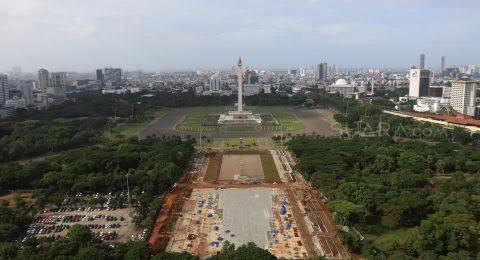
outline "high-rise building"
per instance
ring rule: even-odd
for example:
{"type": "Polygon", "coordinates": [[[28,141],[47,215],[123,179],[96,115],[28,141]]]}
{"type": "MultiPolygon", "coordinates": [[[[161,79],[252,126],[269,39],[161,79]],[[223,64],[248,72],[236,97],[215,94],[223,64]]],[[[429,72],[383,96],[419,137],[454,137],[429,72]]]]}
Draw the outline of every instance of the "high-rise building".
{"type": "Polygon", "coordinates": [[[50,85],[53,87],[64,87],[66,84],[67,79],[66,78],[66,72],[52,72],[50,75],[50,85]]]}
{"type": "Polygon", "coordinates": [[[222,83],[221,78],[219,74],[215,74],[211,76],[210,81],[210,91],[220,91],[221,89],[221,85],[222,83]]]}
{"type": "Polygon", "coordinates": [[[446,62],[446,58],[447,57],[443,56],[441,58],[441,72],[443,73],[445,70],[446,62]]]}
{"type": "Polygon", "coordinates": [[[415,98],[428,96],[429,91],[430,79],[430,70],[425,69],[421,69],[412,68],[410,71],[409,95],[409,96],[415,98]]]}
{"type": "Polygon", "coordinates": [[[97,69],[96,72],[96,79],[97,83],[103,84],[104,82],[104,74],[102,69],[97,69]]]}
{"type": "Polygon", "coordinates": [[[38,71],[37,78],[37,89],[42,90],[46,90],[46,89],[49,85],[50,81],[49,80],[49,72],[45,69],[41,69],[38,71]]]}
{"type": "Polygon", "coordinates": [[[246,70],[245,73],[245,80],[247,84],[257,84],[259,81],[259,77],[255,70],[246,70]]]}
{"type": "Polygon", "coordinates": [[[425,67],[425,54],[421,54],[420,57],[420,63],[419,65],[420,69],[424,69],[425,67]]]}
{"type": "Polygon", "coordinates": [[[5,105],[7,99],[8,100],[9,98],[9,90],[8,79],[7,75],[3,74],[0,74],[0,105],[5,105]]]}
{"type": "Polygon", "coordinates": [[[459,113],[463,114],[467,114],[473,116],[475,115],[476,100],[476,96],[478,84],[478,82],[474,81],[469,78],[461,78],[463,79],[456,80],[452,82],[451,95],[451,100],[450,102],[453,109],[459,113]]]}
{"type": "Polygon", "coordinates": [[[23,97],[26,103],[26,105],[30,105],[33,104],[33,93],[32,88],[34,87],[30,84],[23,84],[20,88],[23,97]]]}
{"type": "Polygon", "coordinates": [[[315,77],[317,81],[322,81],[322,82],[326,80],[328,75],[328,67],[327,63],[320,63],[322,64],[317,64],[315,68],[315,77]]]}
{"type": "Polygon", "coordinates": [[[105,68],[104,71],[104,80],[106,83],[110,83],[112,85],[120,85],[122,81],[122,70],[119,68],[105,68]]]}

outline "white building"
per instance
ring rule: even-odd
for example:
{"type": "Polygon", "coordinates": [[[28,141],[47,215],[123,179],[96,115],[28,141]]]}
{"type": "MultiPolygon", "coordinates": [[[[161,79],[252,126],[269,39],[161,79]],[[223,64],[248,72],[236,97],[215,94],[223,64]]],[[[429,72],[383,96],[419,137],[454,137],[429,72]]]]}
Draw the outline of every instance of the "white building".
{"type": "Polygon", "coordinates": [[[454,110],[461,114],[465,114],[469,115],[474,116],[475,112],[476,100],[476,95],[478,84],[479,83],[468,78],[464,78],[462,79],[456,80],[452,82],[451,97],[451,105],[454,110]]]}
{"type": "Polygon", "coordinates": [[[260,93],[260,85],[254,84],[245,84],[243,87],[243,96],[248,96],[255,95],[260,93]]]}
{"type": "Polygon", "coordinates": [[[46,93],[51,95],[55,97],[58,100],[65,100],[66,98],[65,88],[63,87],[48,87],[46,91],[46,93]]]}
{"type": "Polygon", "coordinates": [[[6,104],[5,103],[7,99],[8,101],[9,97],[9,90],[8,79],[7,75],[3,74],[0,74],[0,105],[6,104]]]}
{"type": "Polygon", "coordinates": [[[13,98],[15,99],[10,99],[6,101],[5,106],[7,107],[11,107],[15,109],[22,108],[26,108],[27,104],[26,105],[26,100],[23,98],[13,98]]]}
{"type": "Polygon", "coordinates": [[[341,95],[348,96],[353,95],[360,92],[358,88],[353,84],[349,84],[345,79],[338,79],[335,83],[326,87],[326,91],[330,93],[340,93],[341,95]]]}
{"type": "Polygon", "coordinates": [[[425,97],[423,98],[419,98],[416,100],[417,104],[413,106],[413,110],[419,112],[426,112],[435,113],[439,111],[442,107],[450,105],[449,104],[450,100],[446,98],[430,97],[425,97]]]}
{"type": "Polygon", "coordinates": [[[212,91],[219,91],[221,90],[222,82],[220,75],[217,73],[213,75],[212,75],[210,79],[210,86],[209,90],[212,91]]]}
{"type": "Polygon", "coordinates": [[[414,68],[416,69],[410,69],[410,77],[409,92],[409,96],[415,98],[428,96],[429,92],[430,78],[430,70],[424,69],[418,69],[414,68]]]}

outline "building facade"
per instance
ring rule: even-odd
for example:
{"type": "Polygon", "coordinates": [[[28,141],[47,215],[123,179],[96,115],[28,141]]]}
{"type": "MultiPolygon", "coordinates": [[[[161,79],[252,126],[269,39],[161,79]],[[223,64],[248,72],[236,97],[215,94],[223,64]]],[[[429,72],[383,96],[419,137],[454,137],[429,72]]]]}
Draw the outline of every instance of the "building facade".
{"type": "Polygon", "coordinates": [[[104,82],[104,74],[102,69],[97,69],[96,72],[96,79],[97,83],[103,84],[104,82]]]}
{"type": "Polygon", "coordinates": [[[327,63],[320,63],[322,64],[317,64],[315,68],[315,77],[317,81],[322,81],[322,82],[326,80],[328,75],[328,67],[327,63]]]}
{"type": "Polygon", "coordinates": [[[104,71],[104,79],[105,83],[108,83],[112,85],[120,85],[122,81],[122,70],[119,68],[105,68],[104,71]]]}
{"type": "Polygon", "coordinates": [[[430,76],[431,75],[430,70],[424,69],[418,69],[414,68],[416,69],[410,69],[410,75],[409,92],[409,96],[413,98],[424,97],[429,96],[430,76]]]}
{"type": "Polygon", "coordinates": [[[45,69],[41,69],[38,71],[37,78],[37,89],[40,90],[46,90],[46,89],[49,85],[50,81],[49,76],[49,72],[45,69]]]}
{"type": "Polygon", "coordinates": [[[8,79],[7,75],[3,74],[0,74],[0,105],[4,105],[9,98],[9,90],[8,79]]]}
{"type": "Polygon", "coordinates": [[[425,54],[421,54],[420,56],[420,60],[419,65],[420,69],[425,69],[425,54]]]}
{"type": "Polygon", "coordinates": [[[479,83],[468,78],[464,78],[462,79],[456,80],[452,82],[451,95],[451,105],[454,110],[461,114],[465,114],[473,116],[475,115],[476,100],[476,96],[478,84],[479,83]]]}
{"type": "Polygon", "coordinates": [[[50,86],[55,87],[64,87],[66,84],[67,79],[66,72],[52,72],[50,75],[50,86]]]}
{"type": "Polygon", "coordinates": [[[222,81],[220,75],[216,74],[215,74],[211,76],[210,81],[210,86],[209,90],[212,91],[220,91],[221,89],[222,81]]]}

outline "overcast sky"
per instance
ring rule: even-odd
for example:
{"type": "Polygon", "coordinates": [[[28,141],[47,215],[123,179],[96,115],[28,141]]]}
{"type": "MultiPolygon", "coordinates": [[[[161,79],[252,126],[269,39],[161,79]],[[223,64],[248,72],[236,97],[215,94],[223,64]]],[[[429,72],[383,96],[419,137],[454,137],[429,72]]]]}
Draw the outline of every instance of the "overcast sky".
{"type": "Polygon", "coordinates": [[[35,71],[43,67],[51,70],[90,71],[98,67],[112,66],[127,69],[160,70],[177,70],[202,68],[213,69],[229,68],[241,54],[247,66],[261,68],[283,68],[307,66],[324,61],[344,67],[406,67],[418,64],[419,54],[423,52],[427,55],[427,66],[439,67],[441,54],[447,56],[447,64],[478,64],[480,60],[480,1],[475,0],[254,0],[43,0],[0,0],[0,70],[9,70],[14,66],[21,66],[24,71],[35,71]]]}

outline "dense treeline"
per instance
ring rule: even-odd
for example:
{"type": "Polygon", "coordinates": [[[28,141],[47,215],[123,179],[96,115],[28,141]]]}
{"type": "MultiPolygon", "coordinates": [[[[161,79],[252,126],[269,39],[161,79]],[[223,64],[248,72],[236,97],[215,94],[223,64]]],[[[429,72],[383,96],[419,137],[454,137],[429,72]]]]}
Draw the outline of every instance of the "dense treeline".
{"type": "Polygon", "coordinates": [[[334,118],[338,122],[345,128],[344,134],[351,136],[391,136],[415,139],[426,139],[434,141],[453,141],[463,144],[467,144],[471,143],[476,144],[480,142],[480,136],[477,134],[470,134],[466,131],[460,128],[448,129],[440,125],[426,122],[419,122],[409,118],[395,116],[383,113],[382,110],[394,108],[392,103],[386,99],[375,99],[370,102],[360,102],[353,99],[346,99],[336,94],[322,94],[321,100],[325,105],[338,111],[334,118]]]}
{"type": "MultiPolygon", "coordinates": [[[[15,190],[29,189],[37,200],[34,208],[39,209],[46,203],[51,203],[60,205],[67,194],[100,192],[101,193],[125,191],[127,174],[132,195],[135,199],[133,203],[138,203],[134,220],[137,224],[148,227],[152,225],[157,211],[161,205],[161,194],[166,191],[178,180],[192,155],[194,139],[181,140],[179,137],[140,140],[132,139],[114,143],[104,143],[100,146],[92,146],[69,151],[51,158],[25,165],[14,163],[0,165],[0,195],[15,190]]],[[[23,233],[30,222],[34,210],[25,208],[20,198],[13,208],[4,202],[0,203],[0,259],[11,259],[13,254],[21,259],[31,255],[43,259],[52,259],[58,257],[71,257],[75,256],[79,259],[91,259],[84,256],[95,256],[99,259],[119,259],[132,253],[134,257],[126,259],[146,259],[137,257],[140,252],[149,257],[150,248],[147,242],[120,244],[112,250],[93,238],[82,243],[72,242],[71,238],[63,239],[56,242],[39,243],[33,239],[23,244],[21,251],[20,244],[15,242],[23,233]],[[84,245],[89,244],[87,252],[84,245]],[[134,247],[131,253],[129,247],[134,247]]]]}
{"type": "MultiPolygon", "coordinates": [[[[29,119],[50,120],[58,118],[97,117],[129,117],[133,114],[142,114],[146,111],[153,108],[168,107],[214,106],[219,106],[234,105],[237,99],[236,96],[220,96],[216,95],[208,96],[197,95],[192,91],[176,93],[167,91],[163,91],[151,93],[147,92],[143,92],[131,94],[119,95],[108,94],[104,95],[99,91],[86,91],[69,95],[71,99],[61,105],[51,107],[47,110],[43,111],[21,111],[19,114],[19,120],[29,119]],[[155,96],[144,96],[147,94],[152,94],[155,96]]],[[[300,94],[290,96],[280,93],[262,94],[249,96],[244,98],[246,105],[299,105],[303,103],[306,97],[300,94]]]]}
{"type": "Polygon", "coordinates": [[[361,244],[357,232],[342,232],[341,236],[352,251],[360,252],[366,256],[433,259],[439,257],[445,257],[458,259],[475,258],[480,251],[479,231],[480,209],[480,179],[478,175],[480,168],[480,150],[447,142],[430,144],[420,141],[410,141],[398,142],[388,137],[368,138],[327,138],[313,137],[295,137],[287,145],[299,160],[296,168],[329,199],[328,206],[334,212],[336,221],[340,224],[357,228],[366,239],[361,244]]]}
{"type": "Polygon", "coordinates": [[[99,119],[54,120],[53,121],[47,120],[40,121],[36,120],[30,120],[19,122],[6,121],[0,122],[0,162],[6,162],[19,159],[41,155],[50,152],[55,152],[92,144],[98,142],[101,137],[101,132],[107,120],[99,118],[99,119]]]}
{"type": "Polygon", "coordinates": [[[34,190],[38,198],[37,202],[41,204],[48,201],[60,204],[63,199],[63,194],[68,194],[81,192],[85,193],[117,191],[125,190],[127,172],[129,176],[129,181],[132,188],[132,193],[136,195],[140,203],[135,220],[139,223],[149,224],[153,221],[150,208],[150,203],[159,203],[153,199],[156,195],[167,190],[179,177],[193,151],[194,140],[183,141],[179,138],[174,137],[162,140],[150,139],[139,141],[133,139],[116,143],[106,143],[99,147],[94,146],[66,152],[53,158],[49,158],[40,162],[35,162],[25,165],[11,163],[0,166],[0,195],[13,190],[26,189],[34,190]]]}
{"type": "MultiPolygon", "coordinates": [[[[90,260],[97,259],[101,260],[105,259],[112,260],[130,259],[155,260],[197,260],[199,257],[185,253],[171,253],[163,252],[151,257],[151,245],[147,242],[143,241],[139,241],[124,243],[116,243],[111,247],[107,245],[100,240],[93,237],[92,233],[87,227],[80,225],[73,225],[68,232],[68,236],[60,239],[56,241],[46,238],[39,239],[31,238],[21,247],[14,243],[0,243],[0,259],[37,259],[41,260],[60,259],[67,259],[90,260]]],[[[276,258],[267,251],[257,247],[253,242],[235,249],[234,245],[227,242],[223,248],[219,255],[206,259],[219,260],[235,259],[258,260],[272,260],[276,258]]]]}

